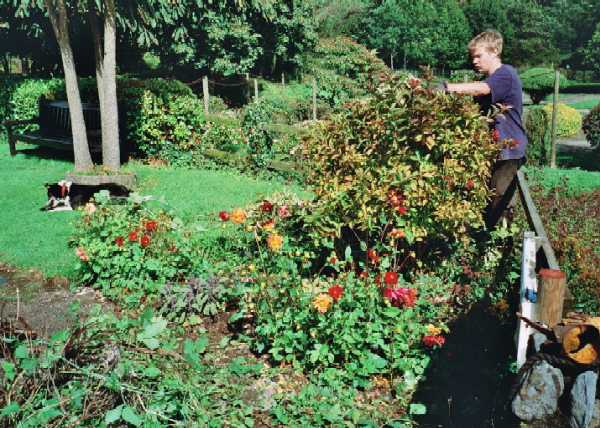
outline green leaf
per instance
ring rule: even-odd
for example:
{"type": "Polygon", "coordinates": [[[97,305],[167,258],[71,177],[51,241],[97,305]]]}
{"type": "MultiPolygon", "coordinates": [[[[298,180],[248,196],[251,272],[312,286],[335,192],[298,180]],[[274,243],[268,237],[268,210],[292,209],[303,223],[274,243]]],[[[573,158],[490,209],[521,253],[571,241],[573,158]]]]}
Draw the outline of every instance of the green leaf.
{"type": "Polygon", "coordinates": [[[5,360],[3,360],[1,364],[1,367],[4,374],[4,377],[9,381],[10,381],[14,380],[15,376],[15,368],[14,364],[5,360]]]}
{"type": "Polygon", "coordinates": [[[413,403],[415,404],[410,404],[409,414],[413,415],[422,415],[426,414],[426,406],[420,403],[413,403]]]}
{"type": "Polygon", "coordinates": [[[137,427],[141,425],[143,421],[136,413],[134,409],[133,408],[129,406],[125,406],[123,409],[122,414],[121,416],[123,420],[137,427]]]}
{"type": "Polygon", "coordinates": [[[119,405],[119,406],[111,410],[106,413],[104,421],[108,425],[117,421],[120,420],[122,413],[123,409],[123,405],[119,405]]]}
{"type": "Polygon", "coordinates": [[[15,350],[14,354],[15,358],[20,359],[28,358],[29,354],[29,350],[25,344],[20,344],[15,350]]]}
{"type": "Polygon", "coordinates": [[[0,417],[6,417],[19,412],[20,408],[19,404],[15,402],[12,402],[8,404],[3,408],[2,409],[0,413],[0,417]]]}

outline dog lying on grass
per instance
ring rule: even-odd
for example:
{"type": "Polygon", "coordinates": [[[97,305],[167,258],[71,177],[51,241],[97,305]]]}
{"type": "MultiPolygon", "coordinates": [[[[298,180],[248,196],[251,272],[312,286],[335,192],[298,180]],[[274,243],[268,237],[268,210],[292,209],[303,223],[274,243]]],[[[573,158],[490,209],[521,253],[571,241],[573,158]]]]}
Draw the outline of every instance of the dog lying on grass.
{"type": "Polygon", "coordinates": [[[48,201],[41,209],[47,211],[59,211],[72,210],[84,205],[92,199],[93,195],[103,190],[107,190],[112,198],[124,198],[129,196],[130,191],[125,187],[121,185],[111,183],[96,185],[90,185],[76,184],[63,180],[56,183],[45,183],[47,189],[48,201]]]}

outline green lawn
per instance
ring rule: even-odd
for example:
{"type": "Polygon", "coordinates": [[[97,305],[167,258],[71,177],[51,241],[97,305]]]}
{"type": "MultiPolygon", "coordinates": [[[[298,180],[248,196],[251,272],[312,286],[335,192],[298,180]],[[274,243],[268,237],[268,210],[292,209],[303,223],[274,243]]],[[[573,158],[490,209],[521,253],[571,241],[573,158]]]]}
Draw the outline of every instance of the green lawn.
{"type": "Polygon", "coordinates": [[[594,172],[577,169],[571,169],[551,168],[547,167],[541,168],[530,168],[526,168],[528,179],[532,184],[542,185],[546,189],[550,189],[557,186],[565,185],[567,190],[571,193],[576,194],[589,191],[600,188],[600,172],[594,172]]]}
{"type": "MultiPolygon", "coordinates": [[[[600,103],[600,94],[559,94],[559,102],[564,103],[576,109],[583,110],[587,110],[591,109],[595,106],[600,103]]],[[[545,97],[543,104],[552,103],[553,99],[553,95],[552,94],[545,97]]]]}
{"type": "MultiPolygon", "coordinates": [[[[14,158],[10,157],[4,135],[0,139],[0,206],[2,210],[0,217],[0,261],[22,267],[39,269],[48,276],[58,275],[69,276],[73,273],[75,258],[67,243],[79,214],[75,212],[45,212],[39,210],[47,200],[44,183],[60,181],[73,165],[68,159],[59,159],[60,155],[29,150],[27,145],[19,146],[20,153],[14,158]]],[[[283,190],[285,186],[277,182],[255,179],[235,172],[154,168],[136,163],[127,167],[138,175],[139,193],[164,197],[165,202],[181,217],[187,219],[197,219],[220,210],[243,205],[273,192],[283,190]]]]}

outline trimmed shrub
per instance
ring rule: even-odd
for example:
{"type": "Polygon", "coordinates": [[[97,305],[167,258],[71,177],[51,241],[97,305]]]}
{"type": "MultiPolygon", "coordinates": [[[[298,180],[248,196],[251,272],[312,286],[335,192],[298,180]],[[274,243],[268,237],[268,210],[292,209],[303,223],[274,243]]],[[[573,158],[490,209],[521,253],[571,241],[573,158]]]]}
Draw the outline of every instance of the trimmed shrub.
{"type": "Polygon", "coordinates": [[[489,193],[486,183],[497,150],[486,125],[477,108],[469,99],[437,93],[430,88],[424,88],[418,78],[399,82],[392,79],[379,87],[372,98],[349,103],[348,109],[326,121],[318,124],[311,135],[304,140],[309,172],[309,183],[313,185],[317,206],[314,215],[315,227],[326,234],[340,235],[343,226],[347,226],[361,236],[384,237],[393,229],[401,230],[408,244],[430,240],[467,239],[467,231],[473,227],[483,226],[481,210],[486,206],[489,193]]]}
{"type": "Polygon", "coordinates": [[[594,147],[600,147],[600,102],[586,115],[583,121],[582,128],[588,142],[594,147]]]}
{"type": "Polygon", "coordinates": [[[544,165],[548,164],[551,149],[550,144],[550,129],[549,121],[551,117],[545,109],[541,107],[532,107],[525,110],[524,124],[528,140],[527,151],[526,155],[528,164],[540,165],[544,165]]]}
{"type": "MultiPolygon", "coordinates": [[[[558,137],[569,137],[577,134],[582,126],[582,118],[580,113],[575,109],[565,104],[559,103],[557,106],[557,115],[556,132],[558,137]]],[[[547,112],[549,123],[551,125],[552,112],[553,106],[552,104],[547,104],[542,108],[547,112]]]]}
{"type": "MultiPolygon", "coordinates": [[[[523,90],[529,94],[534,104],[539,104],[546,96],[554,91],[555,71],[549,68],[536,67],[525,70],[520,76],[522,82],[523,90]]],[[[569,81],[561,74],[559,80],[560,87],[565,87],[569,81]]]]}
{"type": "Polygon", "coordinates": [[[248,139],[248,152],[255,166],[262,168],[266,166],[272,158],[273,154],[273,144],[274,136],[268,125],[271,123],[271,116],[273,112],[272,106],[266,101],[259,99],[259,101],[248,104],[244,110],[242,121],[242,127],[248,139]]]}

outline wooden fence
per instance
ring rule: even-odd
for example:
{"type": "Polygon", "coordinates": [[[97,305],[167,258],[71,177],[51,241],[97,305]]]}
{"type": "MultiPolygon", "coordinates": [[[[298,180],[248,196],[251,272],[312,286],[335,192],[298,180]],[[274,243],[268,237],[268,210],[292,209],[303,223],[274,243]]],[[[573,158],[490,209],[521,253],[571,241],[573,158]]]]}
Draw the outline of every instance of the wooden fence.
{"type": "MultiPolygon", "coordinates": [[[[520,312],[522,316],[534,321],[543,323],[551,328],[561,321],[563,314],[565,298],[569,297],[566,282],[566,275],[561,271],[555,255],[530,192],[528,184],[522,171],[518,171],[517,176],[517,182],[520,198],[531,230],[524,232],[521,269],[520,304],[520,312]]],[[[526,360],[527,348],[530,336],[535,330],[523,320],[519,320],[517,335],[517,365],[519,369],[526,360]]]]}

